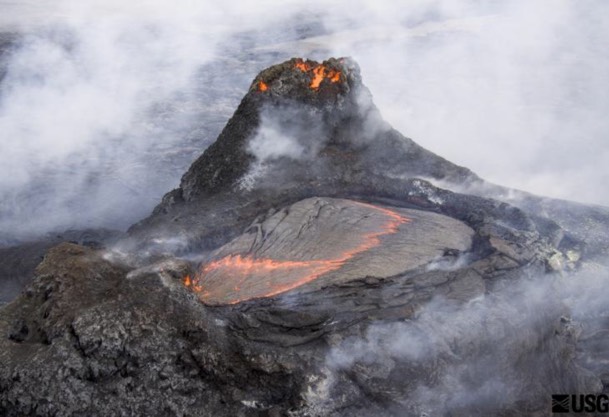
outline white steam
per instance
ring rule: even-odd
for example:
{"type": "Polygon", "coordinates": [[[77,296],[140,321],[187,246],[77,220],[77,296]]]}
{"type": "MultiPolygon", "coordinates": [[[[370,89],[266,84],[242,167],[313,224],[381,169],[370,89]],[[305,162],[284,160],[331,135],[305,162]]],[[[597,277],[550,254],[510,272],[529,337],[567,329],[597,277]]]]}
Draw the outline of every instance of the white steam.
{"type": "Polygon", "coordinates": [[[102,227],[124,228],[147,215],[165,193],[176,186],[181,175],[204,148],[212,142],[238,103],[244,87],[260,68],[253,68],[244,76],[239,65],[230,74],[225,70],[247,45],[232,44],[237,33],[251,31],[250,38],[265,37],[256,30],[272,22],[286,20],[294,11],[288,7],[269,12],[252,10],[247,17],[242,13],[243,2],[226,5],[181,1],[170,3],[157,1],[123,2],[74,2],[67,0],[40,4],[0,2],[3,13],[0,31],[26,30],[3,57],[5,73],[0,85],[0,242],[31,237],[50,231],[69,228],[102,227]],[[49,13],[32,13],[40,7],[47,7],[49,13]]]}
{"type": "Polygon", "coordinates": [[[272,120],[263,117],[256,134],[248,143],[248,152],[256,158],[250,167],[247,173],[239,180],[238,187],[243,190],[252,190],[261,179],[267,174],[268,162],[279,158],[300,159],[306,154],[306,149],[299,143],[297,139],[285,131],[272,120]]]}
{"type": "Polygon", "coordinates": [[[259,162],[263,163],[277,158],[284,157],[295,159],[299,159],[305,151],[305,148],[299,143],[297,139],[292,136],[288,133],[283,131],[277,126],[271,122],[266,122],[263,120],[257,134],[253,137],[249,143],[249,151],[256,157],[259,162]]]}
{"type": "Polygon", "coordinates": [[[605,87],[609,66],[609,56],[602,52],[609,39],[609,30],[601,17],[609,14],[609,3],[601,1],[581,2],[562,0],[553,2],[541,1],[480,2],[467,0],[431,0],[411,2],[398,6],[392,2],[358,2],[344,19],[327,18],[337,35],[317,40],[338,55],[352,55],[361,66],[365,82],[371,90],[383,115],[393,126],[425,147],[456,163],[467,167],[490,181],[543,195],[609,205],[609,195],[601,191],[609,178],[609,152],[604,144],[609,131],[609,101],[605,87]]]}
{"type": "MultiPolygon", "coordinates": [[[[506,401],[527,400],[531,383],[538,392],[546,385],[551,390],[555,381],[547,380],[558,375],[554,364],[556,352],[551,352],[552,339],[556,337],[561,316],[571,314],[577,320],[589,320],[599,317],[606,319],[609,310],[598,297],[598,291],[606,286],[607,270],[599,269],[595,271],[585,271],[565,277],[557,276],[523,276],[517,281],[506,282],[503,288],[461,304],[444,297],[436,297],[423,306],[412,320],[370,326],[363,338],[351,337],[340,342],[327,354],[326,380],[339,385],[338,371],[361,368],[358,364],[366,366],[364,372],[384,372],[386,377],[399,362],[410,364],[406,368],[415,374],[417,383],[404,393],[405,406],[414,406],[421,411],[421,415],[440,415],[460,407],[490,405],[496,409],[506,401]],[[427,372],[433,372],[433,378],[428,378],[427,372]]],[[[403,415],[403,411],[395,410],[395,415],[403,415]]],[[[582,326],[576,322],[566,326],[582,326]]]]}
{"type": "Polygon", "coordinates": [[[261,115],[260,124],[254,136],[248,141],[247,150],[255,159],[248,171],[239,181],[239,187],[246,190],[250,190],[268,174],[269,162],[280,159],[296,161],[309,161],[313,160],[324,143],[327,135],[323,130],[319,114],[314,111],[307,112],[300,108],[293,108],[288,106],[272,107],[264,110],[261,115]]]}
{"type": "MultiPolygon", "coordinates": [[[[319,1],[207,2],[143,0],[133,2],[103,1],[1,1],[0,31],[22,30],[28,34],[11,54],[4,57],[7,73],[0,87],[0,240],[70,227],[125,227],[149,213],[165,192],[176,186],[183,171],[215,138],[259,70],[295,55],[324,59],[330,56],[354,56],[382,114],[393,126],[422,145],[494,182],[550,196],[609,205],[609,195],[601,191],[609,177],[609,153],[604,145],[609,129],[609,99],[605,93],[609,59],[605,51],[609,30],[600,17],[609,13],[608,2],[542,1],[479,2],[472,0],[418,0],[399,5],[392,1],[323,2],[319,1]]],[[[295,154],[299,149],[289,136],[269,129],[252,147],[263,159],[295,154]]]]}

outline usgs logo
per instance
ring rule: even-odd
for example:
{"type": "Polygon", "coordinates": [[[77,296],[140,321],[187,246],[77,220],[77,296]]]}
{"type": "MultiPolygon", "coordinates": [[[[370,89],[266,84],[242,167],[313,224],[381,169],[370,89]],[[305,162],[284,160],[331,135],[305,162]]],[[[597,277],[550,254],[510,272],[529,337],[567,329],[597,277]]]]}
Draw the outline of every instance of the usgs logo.
{"type": "Polygon", "coordinates": [[[552,395],[552,413],[609,413],[609,396],[604,394],[574,394],[572,395],[552,395]]]}

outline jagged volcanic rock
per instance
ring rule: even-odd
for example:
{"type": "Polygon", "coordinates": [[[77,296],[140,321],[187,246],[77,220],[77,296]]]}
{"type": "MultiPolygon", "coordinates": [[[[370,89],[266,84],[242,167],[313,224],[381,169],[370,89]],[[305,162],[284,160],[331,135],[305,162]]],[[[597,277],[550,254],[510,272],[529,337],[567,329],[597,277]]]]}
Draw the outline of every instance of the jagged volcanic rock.
{"type": "Polygon", "coordinates": [[[150,217],[133,226],[113,251],[66,243],[51,249],[36,271],[36,279],[17,299],[0,309],[0,414],[10,416],[368,416],[423,415],[486,416],[548,415],[551,393],[602,392],[609,369],[603,363],[607,321],[598,315],[582,325],[571,319],[564,291],[565,276],[590,267],[608,248],[600,228],[609,224],[604,208],[588,208],[550,218],[539,209],[550,203],[530,195],[516,206],[494,199],[441,189],[424,179],[433,179],[454,188],[502,193],[503,189],[485,183],[471,172],[430,153],[383,122],[353,60],[331,59],[322,63],[294,59],[260,72],[218,140],[185,173],[179,188],[168,193],[150,217]],[[584,228],[576,218],[594,213],[584,228]]]}
{"type": "Polygon", "coordinates": [[[14,246],[0,247],[0,301],[0,305],[11,301],[18,295],[22,288],[31,283],[36,266],[41,262],[46,252],[51,248],[63,242],[69,242],[85,246],[99,248],[105,246],[110,246],[118,240],[124,234],[117,231],[101,229],[94,230],[71,230],[58,234],[51,234],[37,240],[23,243],[14,246]]]}

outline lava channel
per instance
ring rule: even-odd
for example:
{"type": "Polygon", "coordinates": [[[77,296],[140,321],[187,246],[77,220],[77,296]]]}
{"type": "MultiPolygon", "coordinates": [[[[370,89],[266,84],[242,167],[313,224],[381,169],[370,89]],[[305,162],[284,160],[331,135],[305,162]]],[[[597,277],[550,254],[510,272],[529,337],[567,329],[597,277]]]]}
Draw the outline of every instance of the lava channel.
{"type": "Polygon", "coordinates": [[[251,299],[269,297],[286,292],[313,281],[323,275],[339,269],[349,261],[358,255],[380,245],[381,237],[397,233],[401,225],[411,220],[392,210],[364,203],[354,203],[379,212],[387,218],[378,231],[362,234],[357,245],[344,251],[334,258],[318,260],[278,260],[266,258],[256,258],[239,254],[229,255],[204,265],[194,277],[186,276],[183,281],[184,285],[197,293],[201,301],[207,304],[234,304],[251,299]]]}

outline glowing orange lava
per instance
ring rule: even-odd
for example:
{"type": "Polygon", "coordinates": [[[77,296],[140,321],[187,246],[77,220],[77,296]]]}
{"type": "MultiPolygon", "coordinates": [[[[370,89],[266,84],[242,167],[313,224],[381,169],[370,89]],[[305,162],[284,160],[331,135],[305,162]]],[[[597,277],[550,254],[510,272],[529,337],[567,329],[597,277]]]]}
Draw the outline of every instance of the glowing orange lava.
{"type": "Polygon", "coordinates": [[[301,261],[277,260],[238,255],[230,255],[206,264],[192,280],[188,275],[184,280],[184,284],[198,294],[200,299],[205,302],[227,304],[235,304],[249,299],[274,296],[288,291],[310,282],[325,274],[339,269],[347,262],[362,253],[380,245],[382,236],[390,235],[398,232],[400,225],[411,221],[395,211],[363,203],[355,203],[359,205],[379,212],[387,218],[378,231],[367,233],[362,235],[357,245],[340,253],[337,257],[330,259],[301,261]],[[284,279],[289,274],[289,280],[284,279]]]}
{"type": "Polygon", "coordinates": [[[263,92],[268,90],[269,87],[268,86],[265,82],[261,81],[260,80],[258,87],[259,91],[263,92]]]}
{"type": "Polygon", "coordinates": [[[295,67],[303,72],[312,72],[312,79],[310,84],[310,88],[317,90],[320,86],[324,79],[328,79],[331,83],[336,83],[340,82],[341,76],[341,72],[333,69],[328,68],[322,64],[317,64],[319,65],[313,67],[308,63],[300,60],[295,63],[295,67]]]}
{"type": "Polygon", "coordinates": [[[310,70],[311,69],[310,65],[306,63],[303,61],[297,61],[295,65],[296,68],[302,70],[300,71],[306,72],[310,70]]]}

